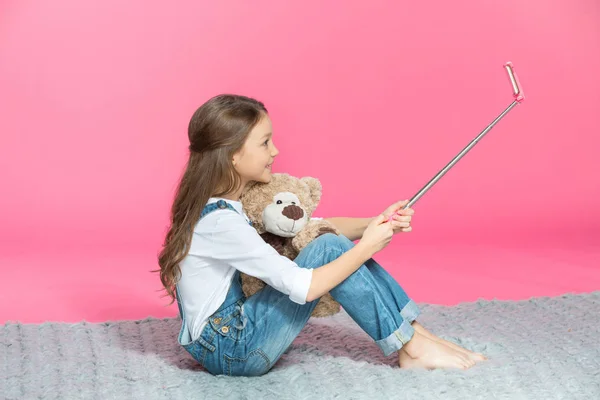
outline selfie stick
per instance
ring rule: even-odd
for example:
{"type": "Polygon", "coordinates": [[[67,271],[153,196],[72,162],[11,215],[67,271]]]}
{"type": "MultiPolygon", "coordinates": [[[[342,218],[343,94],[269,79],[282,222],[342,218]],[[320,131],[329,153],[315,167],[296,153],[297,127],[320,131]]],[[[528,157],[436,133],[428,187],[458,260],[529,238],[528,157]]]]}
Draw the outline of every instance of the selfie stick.
{"type": "MultiPolygon", "coordinates": [[[[507,72],[510,82],[512,86],[514,101],[474,139],[455,157],[441,170],[416,194],[409,201],[402,209],[411,207],[450,169],[473,147],[477,144],[480,139],[488,132],[515,106],[524,100],[524,95],[517,77],[511,62],[507,62],[504,66],[507,72]]],[[[388,222],[392,220],[394,214],[388,218],[388,222]]]]}

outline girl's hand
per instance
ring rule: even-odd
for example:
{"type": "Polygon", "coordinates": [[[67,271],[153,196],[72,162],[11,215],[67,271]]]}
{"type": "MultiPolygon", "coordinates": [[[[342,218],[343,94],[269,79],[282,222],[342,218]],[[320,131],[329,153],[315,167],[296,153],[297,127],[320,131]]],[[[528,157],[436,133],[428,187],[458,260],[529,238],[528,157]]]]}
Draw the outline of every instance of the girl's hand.
{"type": "Polygon", "coordinates": [[[365,230],[359,242],[360,245],[366,247],[371,255],[375,254],[387,246],[390,242],[394,233],[392,228],[392,224],[387,222],[387,219],[381,214],[371,221],[365,230]]]}
{"type": "Polygon", "coordinates": [[[410,201],[404,200],[395,203],[388,207],[382,214],[387,220],[391,215],[395,215],[394,216],[391,222],[394,233],[395,234],[399,232],[410,232],[412,229],[411,222],[414,211],[412,208],[400,209],[410,201]]]}

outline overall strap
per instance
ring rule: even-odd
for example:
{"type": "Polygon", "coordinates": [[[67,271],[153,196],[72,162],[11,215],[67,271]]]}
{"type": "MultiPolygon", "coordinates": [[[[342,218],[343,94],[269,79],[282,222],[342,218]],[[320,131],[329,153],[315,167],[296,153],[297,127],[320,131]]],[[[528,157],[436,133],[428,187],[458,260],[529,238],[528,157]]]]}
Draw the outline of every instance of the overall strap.
{"type": "MultiPolygon", "coordinates": [[[[217,202],[209,204],[206,205],[203,210],[200,218],[202,218],[211,212],[221,209],[229,209],[234,211],[239,214],[239,212],[229,203],[224,200],[221,199],[217,201],[217,202]]],[[[253,225],[251,221],[250,220],[249,223],[252,227],[253,225]]]]}

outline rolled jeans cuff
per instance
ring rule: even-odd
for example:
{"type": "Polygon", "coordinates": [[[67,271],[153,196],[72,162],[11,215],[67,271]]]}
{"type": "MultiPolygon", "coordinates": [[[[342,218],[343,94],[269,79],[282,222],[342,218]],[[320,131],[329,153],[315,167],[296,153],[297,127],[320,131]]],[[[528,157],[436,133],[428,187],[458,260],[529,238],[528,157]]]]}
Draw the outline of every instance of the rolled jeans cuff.
{"type": "Polygon", "coordinates": [[[400,313],[404,320],[409,321],[407,322],[411,323],[416,320],[416,319],[421,313],[421,311],[413,300],[410,300],[401,311],[400,313]]]}
{"type": "Polygon", "coordinates": [[[414,329],[409,321],[404,320],[401,324],[399,328],[387,337],[376,342],[386,357],[395,352],[399,350],[413,337],[414,333],[414,329]]]}

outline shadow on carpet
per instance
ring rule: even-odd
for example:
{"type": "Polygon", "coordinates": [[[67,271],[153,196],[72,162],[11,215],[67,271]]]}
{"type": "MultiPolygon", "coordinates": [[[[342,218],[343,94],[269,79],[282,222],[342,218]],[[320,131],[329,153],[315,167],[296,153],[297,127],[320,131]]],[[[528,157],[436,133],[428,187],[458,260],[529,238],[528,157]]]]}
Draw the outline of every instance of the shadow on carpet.
{"type": "Polygon", "coordinates": [[[402,370],[397,367],[397,356],[384,357],[377,346],[344,311],[332,317],[311,320],[289,349],[267,375],[254,378],[213,376],[204,371],[175,341],[181,324],[177,318],[76,324],[56,323],[30,324],[8,323],[0,327],[0,398],[11,399],[275,399],[372,399],[376,398],[421,399],[600,399],[600,291],[595,293],[535,298],[524,301],[479,301],[450,307],[437,305],[419,304],[423,312],[418,321],[438,335],[473,350],[486,354],[491,359],[466,371],[452,370],[402,370]]]}

